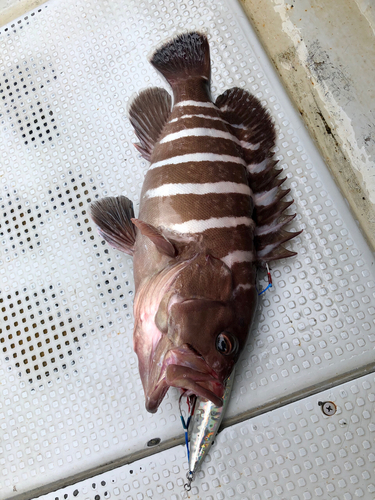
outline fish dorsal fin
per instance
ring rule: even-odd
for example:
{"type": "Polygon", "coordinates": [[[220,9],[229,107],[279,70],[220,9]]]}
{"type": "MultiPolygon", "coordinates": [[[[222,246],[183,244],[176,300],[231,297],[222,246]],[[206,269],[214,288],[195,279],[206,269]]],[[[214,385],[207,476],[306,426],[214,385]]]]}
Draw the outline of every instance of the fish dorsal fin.
{"type": "Polygon", "coordinates": [[[219,108],[221,115],[230,125],[233,133],[241,142],[244,157],[247,161],[260,160],[264,159],[267,154],[274,145],[276,136],[274,127],[270,115],[257,98],[246,91],[246,90],[235,87],[227,90],[216,99],[215,105],[219,108]]]}
{"type": "Polygon", "coordinates": [[[133,256],[134,245],[136,234],[135,228],[131,222],[131,220],[134,216],[133,203],[123,195],[118,197],[108,197],[95,202],[91,206],[91,216],[93,220],[98,227],[98,231],[101,236],[105,240],[111,245],[119,250],[133,256]]]}
{"type": "Polygon", "coordinates": [[[256,223],[254,243],[256,248],[258,265],[262,266],[271,261],[296,255],[297,254],[286,249],[281,245],[287,242],[302,232],[288,232],[283,228],[295,218],[296,214],[284,214],[285,210],[293,203],[293,200],[287,202],[282,199],[289,194],[290,190],[281,188],[280,185],[286,179],[282,179],[275,183],[273,173],[268,173],[269,182],[267,186],[263,181],[260,190],[256,182],[251,182],[251,175],[250,178],[250,185],[254,195],[254,206],[253,217],[256,223]]]}
{"type": "Polygon", "coordinates": [[[138,219],[132,218],[131,220],[134,225],[139,229],[142,234],[150,239],[155,245],[160,252],[172,258],[176,256],[176,250],[172,243],[156,228],[150,224],[148,224],[138,219]]]}
{"type": "Polygon", "coordinates": [[[228,122],[232,132],[241,142],[241,149],[242,155],[247,162],[248,182],[254,196],[254,205],[253,218],[256,223],[255,237],[254,241],[257,254],[258,265],[262,266],[271,261],[296,255],[285,248],[281,245],[296,236],[301,232],[287,232],[283,227],[294,219],[295,214],[287,215],[283,212],[294,202],[282,200],[291,191],[280,188],[286,178],[278,178],[282,170],[276,168],[277,161],[274,160],[272,150],[275,145],[276,133],[270,115],[257,98],[241,88],[231,88],[218,97],[215,104],[219,109],[223,118],[228,122]]]}
{"type": "Polygon", "coordinates": [[[143,90],[134,100],[131,104],[129,110],[129,118],[138,139],[140,143],[135,145],[141,154],[146,160],[150,161],[153,149],[168,119],[171,109],[172,102],[171,97],[167,91],[161,88],[154,88],[143,90]]]}

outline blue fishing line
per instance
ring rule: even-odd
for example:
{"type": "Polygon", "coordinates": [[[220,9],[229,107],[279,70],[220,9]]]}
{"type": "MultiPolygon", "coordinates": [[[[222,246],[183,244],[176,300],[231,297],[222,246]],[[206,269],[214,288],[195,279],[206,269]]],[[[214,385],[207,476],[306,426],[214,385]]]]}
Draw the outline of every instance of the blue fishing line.
{"type": "Polygon", "coordinates": [[[187,451],[188,462],[190,465],[190,455],[189,446],[188,437],[188,433],[189,432],[185,431],[185,440],[187,451]]]}
{"type": "Polygon", "coordinates": [[[272,287],[272,285],[270,282],[267,287],[263,290],[260,292],[258,292],[258,296],[262,295],[264,293],[271,287],[272,287]]]}
{"type": "MultiPolygon", "coordinates": [[[[188,434],[188,430],[191,419],[194,413],[196,400],[195,401],[192,408],[190,412],[190,414],[186,422],[182,412],[181,405],[181,401],[183,394],[180,397],[179,401],[180,417],[184,431],[185,431],[185,441],[187,452],[188,463],[190,464],[190,452],[188,434]]],[[[193,472],[189,471],[191,475],[192,473],[193,472]]],[[[190,410],[190,406],[189,404],[189,408],[190,410]]]]}
{"type": "Polygon", "coordinates": [[[257,287],[256,290],[258,292],[258,296],[262,295],[265,292],[270,288],[272,287],[272,279],[269,268],[268,264],[266,263],[267,272],[268,278],[268,285],[265,289],[260,292],[259,293],[257,287]]]}
{"type": "Polygon", "coordinates": [[[188,429],[191,417],[190,415],[188,419],[186,424],[185,421],[184,416],[180,415],[180,420],[181,418],[182,425],[185,431],[185,441],[187,452],[188,461],[190,464],[190,454],[188,436],[188,429]]]}

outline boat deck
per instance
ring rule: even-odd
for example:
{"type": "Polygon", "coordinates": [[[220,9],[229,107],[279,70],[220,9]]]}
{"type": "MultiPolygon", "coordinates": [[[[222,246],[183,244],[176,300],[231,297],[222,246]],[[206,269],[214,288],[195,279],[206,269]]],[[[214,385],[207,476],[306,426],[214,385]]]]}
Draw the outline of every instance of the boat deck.
{"type": "MultiPolygon", "coordinates": [[[[261,296],[255,326],[238,365],[232,397],[222,430],[188,496],[216,500],[235,498],[305,500],[328,497],[336,500],[374,497],[374,318],[374,258],[368,243],[286,91],[240,4],[224,0],[176,2],[154,1],[51,0],[0,28],[0,202],[2,215],[0,233],[0,381],[0,499],[77,499],[183,499],[187,462],[178,407],[178,390],[171,389],[155,416],[145,412],[142,388],[132,342],[134,289],[131,259],[108,246],[99,236],[87,213],[90,202],[101,197],[124,194],[133,200],[136,210],[147,164],[132,145],[135,137],[127,117],[127,104],[136,92],[148,86],[167,86],[146,60],[156,45],[183,30],[202,29],[209,35],[212,61],[212,90],[215,97],[234,85],[247,89],[264,102],[275,121],[278,135],[276,155],[285,173],[296,217],[291,228],[304,231],[289,244],[298,256],[272,265],[273,287],[261,296]],[[325,401],[332,410],[322,412],[325,401]]],[[[268,285],[266,273],[259,274],[259,287],[268,285]]]]}

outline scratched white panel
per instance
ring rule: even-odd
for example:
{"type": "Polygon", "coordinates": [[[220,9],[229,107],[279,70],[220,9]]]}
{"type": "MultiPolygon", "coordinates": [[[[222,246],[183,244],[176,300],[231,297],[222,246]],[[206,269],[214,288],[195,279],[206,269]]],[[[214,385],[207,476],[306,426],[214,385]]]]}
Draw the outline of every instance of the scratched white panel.
{"type": "MultiPolygon", "coordinates": [[[[10,497],[137,452],[148,452],[147,443],[151,438],[171,439],[181,434],[175,389],[171,391],[156,415],[146,413],[131,337],[133,324],[132,309],[133,287],[131,259],[115,251],[100,239],[87,214],[90,201],[108,195],[125,194],[137,204],[146,166],[131,143],[135,139],[125,112],[128,100],[136,91],[150,85],[165,85],[146,60],[155,45],[184,29],[205,29],[210,37],[214,96],[235,84],[256,94],[268,107],[278,126],[277,155],[288,179],[298,215],[293,228],[305,230],[291,245],[299,257],[273,265],[274,287],[261,298],[255,329],[239,364],[229,414],[230,418],[266,405],[274,406],[298,393],[306,393],[315,385],[326,384],[374,362],[374,285],[371,254],[275,76],[250,27],[236,3],[221,1],[157,2],[86,0],[52,1],[0,30],[0,350],[0,468],[0,498],[10,497]]],[[[260,288],[265,286],[264,276],[260,277],[260,288]]]]}
{"type": "Polygon", "coordinates": [[[151,498],[177,500],[185,498],[212,500],[248,499],[255,500],[311,500],[322,499],[338,500],[373,499],[375,495],[375,456],[373,443],[375,431],[374,416],[375,388],[375,378],[372,374],[309,397],[230,427],[220,433],[201,471],[193,483],[190,495],[184,495],[184,485],[187,466],[184,447],[180,446],[111,471],[43,496],[40,500],[59,500],[68,499],[91,500],[123,498],[134,500],[151,498]],[[323,415],[318,402],[333,402],[338,409],[332,416],[323,415]]]}

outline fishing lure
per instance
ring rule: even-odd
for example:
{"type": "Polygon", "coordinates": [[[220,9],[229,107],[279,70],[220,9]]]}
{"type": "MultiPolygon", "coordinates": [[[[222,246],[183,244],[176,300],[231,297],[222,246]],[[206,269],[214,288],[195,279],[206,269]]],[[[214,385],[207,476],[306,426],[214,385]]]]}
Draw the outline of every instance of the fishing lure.
{"type": "Polygon", "coordinates": [[[220,407],[215,406],[211,401],[198,397],[195,403],[190,420],[187,425],[190,446],[187,442],[189,469],[187,475],[187,482],[184,486],[186,491],[190,491],[191,484],[209,451],[213,443],[223,419],[227,407],[230,399],[235,374],[234,369],[227,381],[223,397],[223,405],[220,407]]]}

